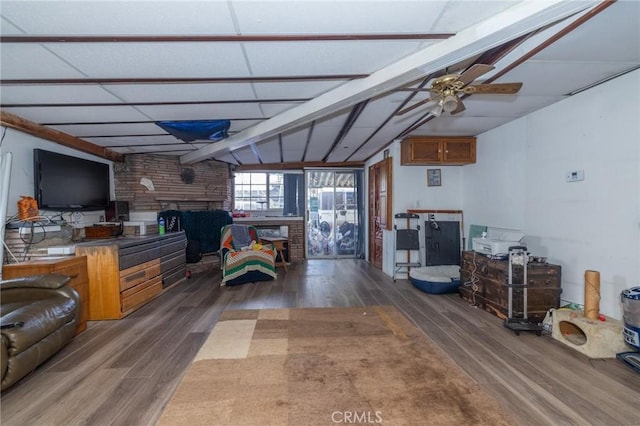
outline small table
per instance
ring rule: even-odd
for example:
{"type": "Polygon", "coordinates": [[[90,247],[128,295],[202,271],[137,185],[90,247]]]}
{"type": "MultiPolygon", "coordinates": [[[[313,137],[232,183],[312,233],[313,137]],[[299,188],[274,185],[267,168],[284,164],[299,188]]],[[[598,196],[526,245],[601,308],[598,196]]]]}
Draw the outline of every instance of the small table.
{"type": "Polygon", "coordinates": [[[283,251],[285,248],[285,242],[288,247],[288,238],[278,237],[261,237],[260,239],[263,244],[272,244],[276,253],[280,255],[280,261],[275,264],[277,266],[282,266],[287,272],[287,264],[284,255],[283,251]]]}

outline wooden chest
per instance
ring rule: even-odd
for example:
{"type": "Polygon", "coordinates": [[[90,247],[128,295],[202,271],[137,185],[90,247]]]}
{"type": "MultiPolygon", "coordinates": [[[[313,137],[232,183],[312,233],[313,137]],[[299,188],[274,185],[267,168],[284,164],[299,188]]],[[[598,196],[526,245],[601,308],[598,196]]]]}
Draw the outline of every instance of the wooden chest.
{"type": "MultiPolygon", "coordinates": [[[[508,261],[491,259],[481,254],[471,251],[465,251],[463,255],[461,265],[461,280],[463,284],[460,289],[461,297],[502,318],[506,318],[508,314],[508,274],[509,268],[508,261]]],[[[557,265],[530,262],[527,266],[527,305],[528,317],[534,321],[541,322],[549,309],[559,307],[560,303],[561,285],[561,267],[557,265]]],[[[523,314],[524,306],[523,289],[515,287],[513,291],[513,315],[520,318],[523,314]]],[[[522,284],[524,270],[522,265],[513,265],[513,284],[522,284]]]]}

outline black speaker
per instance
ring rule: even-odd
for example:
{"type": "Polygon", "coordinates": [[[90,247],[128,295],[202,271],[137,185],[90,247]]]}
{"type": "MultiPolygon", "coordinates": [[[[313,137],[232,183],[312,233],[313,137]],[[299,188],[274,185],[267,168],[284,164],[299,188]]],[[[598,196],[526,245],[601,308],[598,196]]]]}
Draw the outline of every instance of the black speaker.
{"type": "Polygon", "coordinates": [[[105,211],[105,218],[107,222],[129,221],[129,203],[126,201],[110,201],[109,205],[105,211]]]}

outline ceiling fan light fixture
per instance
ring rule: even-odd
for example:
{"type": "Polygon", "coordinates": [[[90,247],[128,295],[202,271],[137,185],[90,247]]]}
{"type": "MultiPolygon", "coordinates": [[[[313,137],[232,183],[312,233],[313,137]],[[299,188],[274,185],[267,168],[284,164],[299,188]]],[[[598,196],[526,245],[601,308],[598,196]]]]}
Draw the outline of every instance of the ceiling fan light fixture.
{"type": "Polygon", "coordinates": [[[444,98],[442,102],[442,109],[447,112],[451,112],[455,110],[458,106],[458,97],[452,94],[447,94],[444,98]]]}
{"type": "Polygon", "coordinates": [[[435,105],[434,105],[430,112],[433,116],[438,117],[442,114],[443,110],[443,101],[441,100],[435,105]]]}

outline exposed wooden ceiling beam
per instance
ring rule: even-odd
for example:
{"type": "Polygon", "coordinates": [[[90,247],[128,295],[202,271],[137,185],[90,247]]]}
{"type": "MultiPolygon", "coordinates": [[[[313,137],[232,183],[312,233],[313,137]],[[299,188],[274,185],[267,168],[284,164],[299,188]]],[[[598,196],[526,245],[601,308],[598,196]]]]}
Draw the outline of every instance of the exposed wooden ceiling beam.
{"type": "Polygon", "coordinates": [[[7,112],[0,110],[0,125],[10,128],[44,139],[90,154],[113,161],[120,162],[124,161],[124,156],[118,153],[91,143],[82,139],[75,137],[60,131],[43,126],[39,124],[7,112]]]}
{"type": "Polygon", "coordinates": [[[3,104],[3,108],[32,108],[45,107],[49,108],[56,107],[95,107],[118,106],[163,106],[186,105],[217,105],[240,104],[271,104],[294,103],[307,102],[311,98],[279,98],[277,99],[250,99],[228,100],[222,100],[208,101],[204,100],[196,101],[187,101],[137,102],[95,102],[73,103],[21,103],[3,104]]]}
{"type": "Polygon", "coordinates": [[[138,84],[190,84],[194,83],[205,84],[236,83],[254,83],[258,82],[263,83],[284,82],[350,80],[366,78],[369,74],[330,74],[328,75],[304,75],[282,76],[246,77],[197,77],[175,78],[94,78],[49,79],[0,79],[0,85],[85,85],[92,84],[115,85],[138,84]]]}
{"type": "Polygon", "coordinates": [[[47,36],[13,35],[0,37],[0,43],[120,43],[133,42],[137,43],[146,42],[268,42],[324,41],[366,41],[371,40],[375,41],[394,40],[436,40],[449,38],[455,34],[448,33],[376,33],[374,34],[336,34],[284,35],[280,34],[266,35],[141,35],[119,36],[77,36],[61,35],[47,36]]]}
{"type": "Polygon", "coordinates": [[[236,166],[235,170],[238,171],[265,170],[300,170],[306,168],[360,168],[364,167],[364,162],[336,162],[330,163],[319,161],[313,162],[300,162],[284,163],[262,164],[254,164],[240,165],[236,166]]]}

